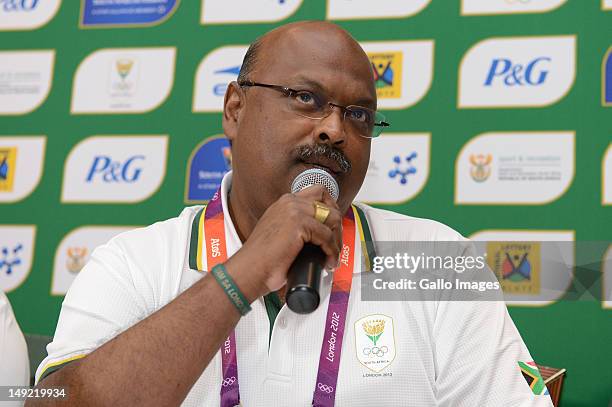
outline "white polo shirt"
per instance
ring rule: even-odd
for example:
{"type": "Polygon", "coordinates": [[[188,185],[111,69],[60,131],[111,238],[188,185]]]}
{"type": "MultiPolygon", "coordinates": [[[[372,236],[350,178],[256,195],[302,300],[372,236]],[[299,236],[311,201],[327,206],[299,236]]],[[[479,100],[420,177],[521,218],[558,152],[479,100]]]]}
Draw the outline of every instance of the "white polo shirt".
{"type": "MultiPolygon", "coordinates": [[[[0,290],[0,386],[26,386],[30,384],[30,373],[28,351],[26,342],[17,322],[10,304],[7,297],[4,292],[0,290]]],[[[6,405],[20,405],[23,403],[8,404],[8,401],[6,405]]],[[[0,405],[4,405],[1,401],[0,405]]]]}
{"type": "MultiPolygon", "coordinates": [[[[512,321],[503,302],[405,302],[393,301],[361,302],[360,279],[355,275],[348,307],[337,389],[336,406],[364,407],[379,406],[553,406],[548,395],[533,395],[517,363],[532,359],[512,321]],[[364,332],[363,323],[385,325],[376,347],[364,332]]],[[[188,207],[176,218],[124,233],[94,251],[91,259],[73,283],[63,303],[54,339],[47,347],[48,355],[37,370],[37,379],[57,367],[88,354],[110,339],[162,307],[204,276],[190,261],[197,249],[197,233],[192,233],[193,220],[203,207],[188,207]]],[[[325,274],[321,286],[321,306],[310,315],[298,315],[283,306],[276,318],[270,339],[270,322],[263,299],[259,298],[252,305],[252,311],[240,320],[235,330],[241,401],[243,406],[311,406],[316,379],[332,276],[325,274]]],[[[359,204],[364,213],[375,241],[457,241],[465,238],[448,227],[434,221],[409,217],[359,204]]],[[[220,351],[203,371],[182,406],[219,406],[222,376],[220,351]]],[[[231,172],[222,181],[222,191],[228,255],[232,255],[242,246],[232,222],[225,199],[231,183],[231,172]]],[[[361,258],[358,230],[355,239],[356,259],[361,258]]],[[[362,272],[357,265],[355,273],[362,272]]]]}

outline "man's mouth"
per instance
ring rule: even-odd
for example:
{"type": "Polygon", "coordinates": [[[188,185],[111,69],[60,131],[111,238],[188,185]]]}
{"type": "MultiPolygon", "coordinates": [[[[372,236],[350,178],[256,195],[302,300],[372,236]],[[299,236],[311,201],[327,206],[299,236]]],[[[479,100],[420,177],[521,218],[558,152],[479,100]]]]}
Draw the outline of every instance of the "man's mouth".
{"type": "Polygon", "coordinates": [[[301,162],[310,168],[318,168],[327,172],[335,178],[337,179],[339,177],[343,174],[343,172],[338,165],[334,161],[323,158],[319,158],[311,160],[301,160],[301,162]]]}

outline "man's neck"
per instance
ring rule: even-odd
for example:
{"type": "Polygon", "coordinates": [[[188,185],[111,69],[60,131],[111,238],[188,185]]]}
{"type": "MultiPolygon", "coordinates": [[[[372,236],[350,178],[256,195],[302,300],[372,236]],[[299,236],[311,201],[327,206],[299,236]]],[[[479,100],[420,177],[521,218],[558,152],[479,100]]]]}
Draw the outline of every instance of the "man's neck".
{"type": "Polygon", "coordinates": [[[239,188],[234,184],[228,192],[228,207],[232,223],[242,243],[244,243],[255,227],[260,216],[256,208],[249,201],[245,195],[241,193],[239,188]]]}

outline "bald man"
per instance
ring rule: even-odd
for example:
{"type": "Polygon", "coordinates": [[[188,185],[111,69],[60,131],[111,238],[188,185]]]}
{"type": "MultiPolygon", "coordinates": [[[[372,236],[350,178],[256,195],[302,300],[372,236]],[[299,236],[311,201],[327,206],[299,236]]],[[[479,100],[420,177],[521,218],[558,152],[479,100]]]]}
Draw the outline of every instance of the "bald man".
{"type": "MultiPolygon", "coordinates": [[[[224,100],[223,129],[233,148],[233,171],[224,178],[219,192],[207,206],[188,207],[176,218],[123,234],[97,249],[70,289],[64,301],[55,336],[37,373],[38,386],[68,386],[67,405],[150,406],[330,406],[551,406],[549,397],[535,395],[524,379],[519,364],[532,360],[502,303],[361,302],[359,279],[352,276],[361,273],[361,243],[373,240],[464,241],[460,234],[436,222],[408,217],[352,203],[366,175],[372,140],[388,123],[376,108],[376,93],[369,59],[356,41],[338,26],[324,22],[304,22],[285,25],[261,37],[248,50],[237,82],[230,83],[224,100]],[[295,314],[282,304],[288,270],[305,243],[314,243],[325,252],[327,270],[321,284],[321,304],[313,314],[295,314]],[[341,191],[336,203],[321,186],[312,186],[294,194],[289,193],[292,180],[305,169],[320,168],[336,179],[341,191]]],[[[52,403],[48,400],[38,400],[27,405],[52,403]]]]}

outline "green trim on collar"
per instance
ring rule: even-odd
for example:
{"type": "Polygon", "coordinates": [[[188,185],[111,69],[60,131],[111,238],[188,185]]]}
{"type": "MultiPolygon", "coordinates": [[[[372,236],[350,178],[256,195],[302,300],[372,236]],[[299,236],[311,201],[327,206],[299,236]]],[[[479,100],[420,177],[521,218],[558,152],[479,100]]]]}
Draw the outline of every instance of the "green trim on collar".
{"type": "Polygon", "coordinates": [[[269,336],[269,344],[270,346],[271,337],[275,321],[283,305],[280,300],[280,298],[277,292],[272,292],[264,296],[264,300],[268,317],[270,322],[269,327],[270,325],[269,336]]]}
{"type": "Polygon", "coordinates": [[[43,371],[38,381],[39,383],[44,379],[64,367],[74,362],[79,359],[71,359],[57,365],[52,366],[43,371]]]}
{"type": "MultiPolygon", "coordinates": [[[[374,257],[376,257],[376,253],[372,238],[372,236],[368,221],[366,216],[362,209],[356,205],[352,205],[356,210],[358,216],[362,226],[363,235],[362,237],[365,244],[367,255],[371,262],[374,257]]],[[[368,264],[368,270],[372,270],[372,264],[368,264]]]]}
{"type": "Polygon", "coordinates": [[[200,219],[203,215],[205,208],[204,206],[196,215],[192,223],[190,238],[189,249],[189,265],[190,269],[194,270],[198,270],[197,263],[197,256],[198,248],[200,243],[198,239],[199,231],[199,225],[200,219]]]}

